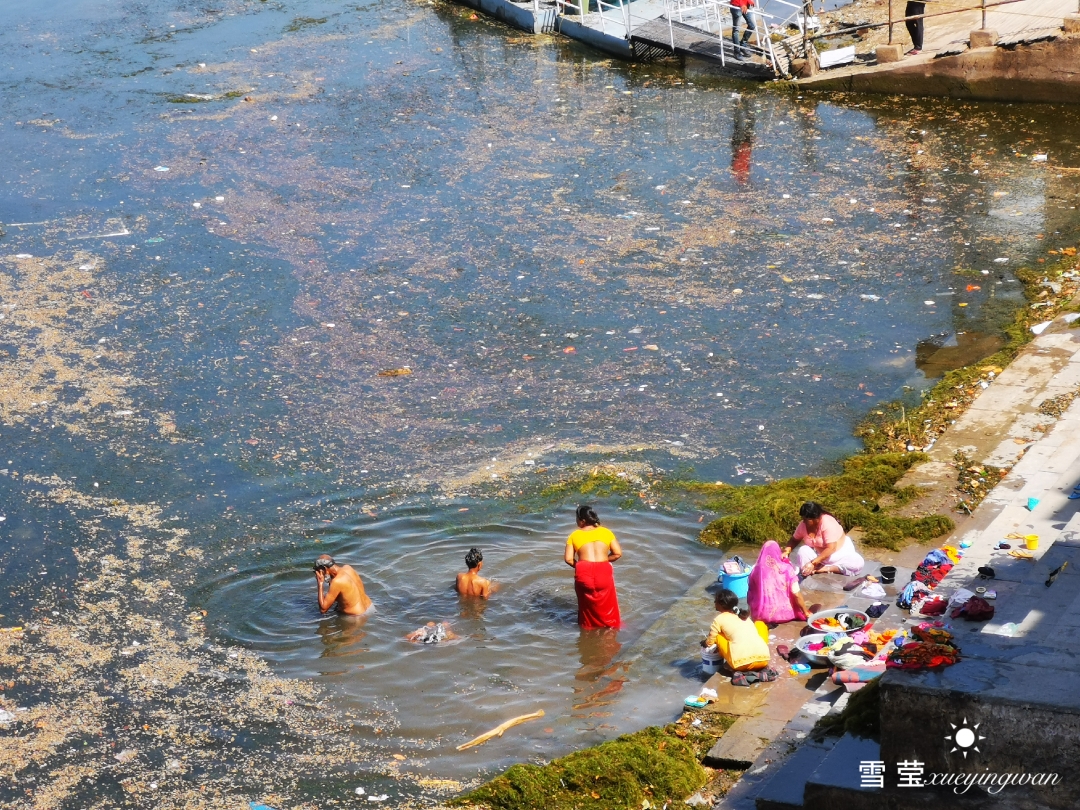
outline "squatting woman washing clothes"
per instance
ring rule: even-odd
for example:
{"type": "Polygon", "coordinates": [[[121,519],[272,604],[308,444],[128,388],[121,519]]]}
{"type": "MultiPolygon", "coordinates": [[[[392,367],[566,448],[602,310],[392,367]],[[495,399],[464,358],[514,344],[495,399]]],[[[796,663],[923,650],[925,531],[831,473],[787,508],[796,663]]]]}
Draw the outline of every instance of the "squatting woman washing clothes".
{"type": "Polygon", "coordinates": [[[793,565],[804,577],[819,573],[839,573],[849,577],[860,573],[864,565],[864,560],[858,553],[853,542],[836,519],[815,502],[807,502],[802,505],[799,513],[802,520],[785,549],[785,556],[789,555],[793,565]]]}
{"type": "Polygon", "coordinates": [[[580,505],[576,511],[577,529],[568,537],[563,560],[575,570],[575,587],[578,603],[578,622],[583,629],[618,628],[621,622],[612,564],[623,555],[618,541],[610,530],[601,526],[596,512],[589,505],[580,505]]]}

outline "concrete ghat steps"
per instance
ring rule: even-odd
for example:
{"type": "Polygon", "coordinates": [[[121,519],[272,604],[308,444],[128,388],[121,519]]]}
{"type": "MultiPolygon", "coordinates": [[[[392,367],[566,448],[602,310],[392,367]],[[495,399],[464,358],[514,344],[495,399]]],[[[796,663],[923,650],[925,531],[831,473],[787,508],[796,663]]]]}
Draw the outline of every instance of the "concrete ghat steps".
{"type": "Polygon", "coordinates": [[[1026,569],[998,602],[998,616],[985,623],[951,622],[964,655],[959,663],[938,671],[912,672],[889,670],[881,679],[883,728],[881,744],[846,736],[823,756],[818,744],[803,744],[757,793],[756,810],[803,808],[807,810],[883,810],[991,808],[1026,810],[1080,808],[1080,784],[1069,778],[1073,764],[1080,759],[1080,598],[1080,551],[1073,533],[1080,520],[1074,517],[1064,528],[1061,540],[1042,550],[1039,561],[1025,563],[1026,569]],[[995,797],[976,787],[959,796],[949,788],[900,788],[895,764],[904,761],[922,762],[923,773],[1058,773],[1063,779],[1057,786],[1036,788],[1011,786],[995,797]],[[886,762],[885,789],[865,789],[860,786],[859,762],[875,760],[886,762]],[[946,738],[959,727],[976,725],[978,751],[969,756],[946,738]],[[1069,564],[1050,588],[1044,584],[1049,572],[1067,560],[1069,564]],[[998,630],[1006,621],[1016,624],[1016,637],[999,635],[998,630]]]}
{"type": "Polygon", "coordinates": [[[834,810],[839,807],[875,807],[880,801],[881,790],[861,787],[860,762],[872,762],[880,760],[880,746],[876,741],[845,734],[827,754],[804,784],[802,806],[808,810],[834,810]]]}
{"type": "Polygon", "coordinates": [[[837,742],[837,738],[826,738],[820,742],[809,739],[797,748],[775,774],[762,785],[756,797],[754,806],[759,810],[790,810],[803,807],[804,787],[815,772],[831,751],[837,742]]]}

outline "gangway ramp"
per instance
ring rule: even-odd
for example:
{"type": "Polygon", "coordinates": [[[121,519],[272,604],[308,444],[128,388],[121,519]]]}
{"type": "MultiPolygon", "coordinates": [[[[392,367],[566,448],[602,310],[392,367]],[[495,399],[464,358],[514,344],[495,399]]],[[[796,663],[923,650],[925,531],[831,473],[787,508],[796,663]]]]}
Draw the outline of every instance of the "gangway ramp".
{"type": "Polygon", "coordinates": [[[761,61],[735,59],[733,45],[729,40],[688,24],[662,17],[636,25],[630,33],[630,42],[636,58],[649,59],[671,54],[694,57],[722,64],[726,73],[757,80],[767,80],[775,78],[775,73],[771,65],[761,61]]]}

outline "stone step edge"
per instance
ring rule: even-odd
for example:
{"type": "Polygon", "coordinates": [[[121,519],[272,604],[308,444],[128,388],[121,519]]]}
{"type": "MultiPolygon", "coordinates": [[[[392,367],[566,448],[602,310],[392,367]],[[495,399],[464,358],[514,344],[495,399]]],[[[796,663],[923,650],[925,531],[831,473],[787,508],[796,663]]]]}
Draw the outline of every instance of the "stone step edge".
{"type": "MultiPolygon", "coordinates": [[[[739,780],[715,806],[713,810],[752,810],[756,797],[783,768],[785,764],[810,738],[809,733],[820,718],[841,712],[846,704],[849,695],[842,687],[838,688],[827,679],[817,688],[811,697],[777,737],[767,746],[739,780]],[[826,702],[833,693],[838,696],[831,704],[826,702]],[[825,712],[821,711],[821,706],[829,706],[825,712]]],[[[826,742],[833,744],[840,738],[826,738],[826,742]]]]}

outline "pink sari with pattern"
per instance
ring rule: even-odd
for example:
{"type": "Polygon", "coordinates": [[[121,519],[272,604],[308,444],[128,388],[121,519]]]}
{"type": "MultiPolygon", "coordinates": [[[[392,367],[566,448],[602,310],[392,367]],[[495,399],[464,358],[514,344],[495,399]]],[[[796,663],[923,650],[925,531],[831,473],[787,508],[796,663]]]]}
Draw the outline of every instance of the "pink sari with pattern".
{"type": "Polygon", "coordinates": [[[768,623],[785,623],[796,619],[805,620],[806,616],[795,601],[792,586],[798,583],[798,578],[791,564],[782,557],[780,547],[776,541],[768,541],[763,546],[755,566],[749,577],[747,599],[752,620],[768,623]]]}

